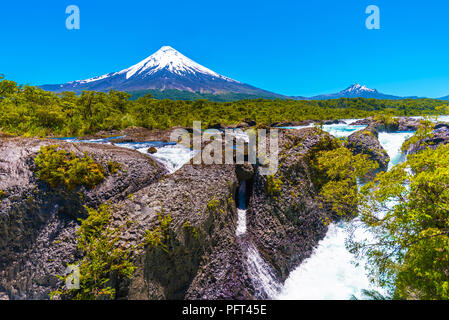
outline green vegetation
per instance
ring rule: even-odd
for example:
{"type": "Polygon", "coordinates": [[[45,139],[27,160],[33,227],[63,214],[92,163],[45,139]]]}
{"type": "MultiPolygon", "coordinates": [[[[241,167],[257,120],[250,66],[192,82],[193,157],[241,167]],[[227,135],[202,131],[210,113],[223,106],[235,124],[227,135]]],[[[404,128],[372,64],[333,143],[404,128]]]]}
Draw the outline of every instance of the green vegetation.
{"type": "Polygon", "coordinates": [[[426,119],[421,121],[421,125],[412,137],[405,141],[401,147],[401,151],[405,152],[408,150],[411,145],[418,143],[422,143],[423,140],[432,136],[432,134],[435,124],[434,122],[430,121],[430,119],[426,119]]]}
{"type": "Polygon", "coordinates": [[[314,160],[313,165],[318,172],[318,176],[320,176],[319,193],[321,199],[324,205],[340,216],[353,216],[357,214],[358,194],[357,179],[364,179],[373,174],[378,167],[378,164],[370,160],[368,155],[360,154],[354,156],[350,150],[343,146],[337,148],[319,152],[314,160]]]}
{"type": "MultiPolygon", "coordinates": [[[[257,99],[262,97],[250,94],[236,93],[228,92],[230,93],[217,94],[194,92],[171,89],[169,89],[162,91],[154,89],[147,90],[137,91],[130,92],[131,96],[131,100],[135,100],[142,97],[149,95],[156,99],[161,100],[167,99],[174,100],[180,100],[193,101],[201,99],[206,99],[210,101],[219,102],[227,102],[248,99],[257,99]]],[[[271,99],[275,98],[275,95],[267,94],[262,98],[271,99]]]]}
{"type": "Polygon", "coordinates": [[[39,153],[34,159],[36,167],[36,176],[40,179],[46,182],[53,188],[57,188],[64,185],[68,190],[72,190],[82,185],[88,188],[93,188],[105,179],[105,172],[104,168],[93,160],[90,156],[85,153],[83,157],[77,157],[74,152],[68,152],[64,150],[57,150],[58,146],[54,145],[42,146],[39,153]]]}
{"type": "Polygon", "coordinates": [[[5,191],[1,190],[0,191],[0,204],[2,202],[2,198],[6,195],[5,191]]]}
{"type": "Polygon", "coordinates": [[[152,230],[147,230],[145,234],[144,241],[145,246],[152,248],[160,248],[166,252],[168,252],[168,243],[170,236],[170,231],[169,227],[173,219],[170,215],[164,215],[163,211],[157,213],[159,225],[152,230]]]}
{"type": "MultiPolygon", "coordinates": [[[[63,288],[51,293],[52,297],[60,296],[66,299],[83,300],[108,299],[113,299],[116,293],[116,289],[112,287],[114,280],[125,278],[131,278],[135,270],[131,260],[132,247],[125,249],[124,245],[119,245],[119,235],[120,229],[116,228],[111,225],[112,215],[108,205],[102,205],[96,210],[87,207],[88,216],[85,220],[81,220],[81,224],[77,233],[78,237],[77,241],[77,245],[83,258],[74,264],[79,266],[80,284],[80,289],[71,289],[63,288]]],[[[67,277],[60,277],[64,279],[67,277]]]]}
{"type": "Polygon", "coordinates": [[[0,131],[16,135],[39,136],[79,136],[95,133],[101,130],[123,129],[132,126],[163,129],[174,126],[192,126],[193,120],[202,120],[203,127],[219,123],[226,124],[236,124],[248,118],[256,121],[261,124],[269,124],[282,121],[298,121],[312,119],[321,120],[351,118],[363,118],[368,116],[381,114],[398,115],[413,115],[436,114],[445,112],[441,107],[448,102],[428,99],[380,100],[364,98],[327,100],[323,101],[248,99],[231,102],[214,102],[202,99],[191,101],[158,100],[149,95],[143,96],[135,100],[130,100],[130,94],[112,90],[108,93],[86,91],[78,96],[72,92],[56,94],[29,86],[17,86],[16,82],[0,79],[0,131]]]}
{"type": "Polygon", "coordinates": [[[122,170],[122,167],[120,163],[113,161],[108,161],[107,163],[107,167],[110,174],[113,175],[117,173],[118,171],[122,170]]]}
{"type": "Polygon", "coordinates": [[[275,197],[280,194],[283,183],[281,179],[279,178],[277,178],[273,175],[268,175],[267,178],[267,193],[273,197],[275,197]]]}
{"type": "Polygon", "coordinates": [[[375,180],[365,185],[361,190],[360,215],[361,219],[375,236],[373,241],[351,241],[351,249],[360,256],[368,259],[371,277],[381,285],[389,289],[392,296],[398,299],[449,299],[449,145],[442,145],[435,150],[426,149],[415,155],[411,155],[405,163],[396,166],[388,172],[378,174],[375,180]]]}
{"type": "Polygon", "coordinates": [[[212,197],[212,199],[208,201],[207,206],[207,208],[210,212],[215,211],[217,210],[220,203],[219,200],[214,197],[212,197]]]}
{"type": "Polygon", "coordinates": [[[397,130],[399,125],[399,122],[398,118],[395,118],[395,113],[383,113],[379,114],[376,114],[373,119],[381,123],[382,123],[386,130],[397,130]]]}

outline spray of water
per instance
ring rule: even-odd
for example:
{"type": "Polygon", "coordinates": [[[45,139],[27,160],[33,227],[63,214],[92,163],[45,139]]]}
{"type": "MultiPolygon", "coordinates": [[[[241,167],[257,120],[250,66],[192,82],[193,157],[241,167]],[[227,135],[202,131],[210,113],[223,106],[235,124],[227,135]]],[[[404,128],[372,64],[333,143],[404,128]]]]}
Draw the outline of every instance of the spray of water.
{"type": "MultiPolygon", "coordinates": [[[[365,261],[360,261],[359,265],[355,265],[353,255],[346,249],[345,242],[349,234],[360,221],[356,219],[350,222],[342,222],[331,224],[325,238],[321,241],[310,258],[306,259],[299,267],[292,271],[276,299],[315,299],[319,300],[334,299],[349,299],[354,296],[358,298],[364,298],[361,294],[363,289],[376,290],[382,293],[382,288],[375,287],[368,279],[365,270],[365,261]]],[[[399,132],[397,133],[379,133],[379,141],[390,156],[389,168],[405,160],[401,152],[401,147],[404,141],[411,136],[414,132],[399,132]]],[[[337,137],[347,136],[349,132],[353,133],[353,126],[345,125],[333,125],[322,128],[337,137]]],[[[373,236],[361,229],[356,229],[355,239],[369,239],[373,236]]]]}

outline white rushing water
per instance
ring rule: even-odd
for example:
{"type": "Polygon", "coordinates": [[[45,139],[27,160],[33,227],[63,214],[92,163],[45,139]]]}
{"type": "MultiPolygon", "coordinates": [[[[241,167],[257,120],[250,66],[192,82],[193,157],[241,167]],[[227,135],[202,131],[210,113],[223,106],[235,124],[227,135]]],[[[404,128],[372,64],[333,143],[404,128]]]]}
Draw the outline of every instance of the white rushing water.
{"type": "Polygon", "coordinates": [[[169,173],[173,173],[180,169],[184,164],[188,162],[195,156],[196,152],[180,144],[168,143],[144,142],[146,143],[119,143],[115,145],[136,150],[147,155],[151,157],[165,166],[169,172],[169,173]],[[153,154],[148,154],[148,148],[155,147],[157,150],[157,152],[153,154]]]}
{"type": "Polygon", "coordinates": [[[239,194],[238,215],[238,222],[236,231],[236,235],[239,237],[245,234],[247,229],[246,224],[246,182],[242,181],[239,188],[239,194]]]}
{"type": "Polygon", "coordinates": [[[256,291],[256,298],[266,298],[271,299],[277,296],[280,289],[280,286],[276,280],[272,269],[264,260],[261,256],[256,246],[246,235],[247,228],[246,225],[247,222],[246,217],[246,181],[241,181],[238,193],[239,193],[238,214],[238,222],[236,230],[236,234],[245,253],[246,257],[246,264],[249,276],[256,291]]]}
{"type": "MultiPolygon", "coordinates": [[[[147,142],[137,142],[115,143],[114,145],[125,148],[136,150],[149,156],[163,165],[170,173],[174,173],[193,158],[197,152],[190,149],[182,145],[174,143],[158,141],[151,141],[147,142]],[[149,154],[147,150],[151,147],[156,148],[157,152],[153,154],[149,154]]],[[[76,138],[67,138],[57,139],[68,142],[91,143],[112,144],[111,140],[122,138],[126,136],[120,136],[118,137],[112,137],[100,139],[80,140],[76,138]]]]}
{"type": "MultiPolygon", "coordinates": [[[[358,267],[354,263],[354,256],[346,249],[345,242],[351,229],[352,231],[355,224],[361,223],[357,218],[352,221],[335,223],[331,224],[325,238],[319,244],[311,256],[302,263],[299,267],[292,271],[276,299],[294,299],[331,300],[340,299],[345,300],[354,297],[363,298],[361,293],[363,289],[374,290],[384,293],[382,289],[372,285],[366,274],[364,261],[360,261],[358,267]]],[[[389,168],[399,163],[405,159],[400,149],[404,141],[411,136],[414,132],[398,132],[396,133],[379,133],[379,141],[391,158],[389,168]]],[[[346,136],[351,129],[340,125],[334,125],[323,128],[327,131],[337,137],[346,136]]],[[[355,239],[368,239],[372,236],[360,229],[356,229],[355,239]]]]}

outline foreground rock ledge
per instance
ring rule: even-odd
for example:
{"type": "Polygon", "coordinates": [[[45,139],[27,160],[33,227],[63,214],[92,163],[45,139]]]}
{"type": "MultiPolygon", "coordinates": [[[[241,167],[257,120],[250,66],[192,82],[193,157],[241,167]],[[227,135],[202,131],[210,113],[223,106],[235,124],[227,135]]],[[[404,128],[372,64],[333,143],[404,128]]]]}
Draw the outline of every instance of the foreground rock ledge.
{"type": "Polygon", "coordinates": [[[0,190],[7,192],[0,205],[0,296],[12,299],[48,299],[48,293],[62,285],[56,276],[64,273],[66,265],[78,259],[76,247],[76,231],[79,225],[77,218],[85,216],[84,205],[95,208],[106,201],[110,202],[115,225],[121,227],[121,239],[124,246],[137,245],[133,258],[137,269],[132,279],[113,284],[117,290],[117,299],[247,299],[262,298],[248,272],[246,242],[236,235],[237,222],[236,193],[240,180],[245,180],[248,187],[247,233],[244,238],[253,243],[266,263],[272,267],[277,281],[283,283],[290,271],[311,254],[318,241],[324,237],[327,227],[321,220],[328,213],[319,206],[316,189],[313,183],[314,169],[310,166],[309,157],[323,148],[322,139],[333,140],[328,134],[312,128],[299,130],[279,130],[280,166],[275,178],[282,181],[279,194],[275,196],[267,191],[267,177],[262,175],[260,166],[256,165],[253,172],[250,167],[237,167],[233,165],[200,165],[186,164],[174,174],[168,175],[166,170],[146,156],[135,151],[107,145],[89,144],[74,144],[47,140],[14,138],[0,140],[0,190]],[[37,181],[32,171],[34,157],[42,145],[57,144],[80,155],[87,150],[98,162],[116,161],[124,167],[120,173],[109,177],[95,189],[89,190],[82,188],[70,193],[50,189],[45,182],[37,181]],[[170,215],[172,219],[168,229],[169,236],[165,249],[144,245],[145,232],[158,226],[158,215],[170,215]]]}
{"type": "Polygon", "coordinates": [[[159,179],[168,172],[151,159],[135,151],[107,145],[89,144],[72,144],[51,140],[12,138],[10,139],[0,139],[0,188],[5,194],[0,203],[0,292],[12,299],[49,299],[48,294],[60,284],[55,275],[62,275],[67,264],[72,262],[76,257],[75,233],[79,223],[76,219],[85,217],[84,205],[94,208],[107,201],[117,201],[159,179]],[[34,162],[33,160],[42,145],[57,144],[66,150],[73,151],[80,156],[86,151],[98,162],[105,164],[109,161],[115,161],[121,164],[121,171],[108,177],[98,186],[90,191],[82,187],[72,192],[63,192],[51,189],[46,183],[37,180],[32,170],[34,162]]]}

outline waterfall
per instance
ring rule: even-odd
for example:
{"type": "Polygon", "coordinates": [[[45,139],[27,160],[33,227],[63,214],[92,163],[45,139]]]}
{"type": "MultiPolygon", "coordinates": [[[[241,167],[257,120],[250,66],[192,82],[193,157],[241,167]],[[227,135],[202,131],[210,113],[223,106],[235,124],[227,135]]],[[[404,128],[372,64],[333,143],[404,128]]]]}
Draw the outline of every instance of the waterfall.
{"type": "Polygon", "coordinates": [[[241,236],[245,234],[247,229],[246,226],[246,181],[242,181],[239,188],[238,195],[238,201],[239,199],[238,208],[238,222],[237,226],[236,233],[237,236],[241,236]]]}
{"type": "MultiPolygon", "coordinates": [[[[362,222],[357,218],[349,222],[340,222],[331,224],[325,238],[319,242],[318,246],[310,257],[294,270],[290,274],[276,298],[281,299],[311,299],[324,300],[337,299],[346,300],[354,296],[362,298],[361,293],[362,289],[375,290],[384,293],[384,289],[374,286],[368,279],[365,268],[365,261],[361,260],[359,265],[353,264],[353,255],[346,249],[345,242],[350,230],[354,230],[354,226],[362,222]]],[[[414,134],[411,132],[383,133],[379,133],[379,141],[390,157],[389,168],[405,160],[400,149],[404,141],[414,134]]],[[[337,137],[347,136],[349,132],[353,131],[353,126],[331,125],[323,128],[337,137]]],[[[361,229],[356,229],[356,239],[370,239],[372,235],[361,229]]]]}
{"type": "Polygon", "coordinates": [[[246,256],[246,267],[251,280],[255,289],[255,296],[259,299],[270,299],[276,297],[280,289],[280,286],[275,277],[272,269],[264,260],[261,256],[255,244],[247,237],[246,233],[247,229],[246,224],[247,221],[246,216],[246,181],[241,181],[238,193],[238,221],[236,231],[236,235],[239,241],[243,251],[246,256]]]}

